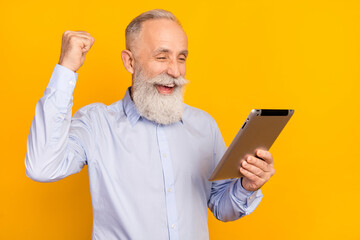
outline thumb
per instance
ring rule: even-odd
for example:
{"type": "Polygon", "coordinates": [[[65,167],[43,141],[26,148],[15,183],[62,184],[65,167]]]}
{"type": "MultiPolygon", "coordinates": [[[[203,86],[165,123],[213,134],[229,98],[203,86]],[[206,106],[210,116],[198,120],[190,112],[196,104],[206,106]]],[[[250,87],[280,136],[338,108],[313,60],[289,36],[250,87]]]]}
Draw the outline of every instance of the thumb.
{"type": "Polygon", "coordinates": [[[87,53],[89,51],[93,44],[93,40],[89,39],[86,39],[82,40],[83,45],[82,48],[82,53],[87,53]]]}

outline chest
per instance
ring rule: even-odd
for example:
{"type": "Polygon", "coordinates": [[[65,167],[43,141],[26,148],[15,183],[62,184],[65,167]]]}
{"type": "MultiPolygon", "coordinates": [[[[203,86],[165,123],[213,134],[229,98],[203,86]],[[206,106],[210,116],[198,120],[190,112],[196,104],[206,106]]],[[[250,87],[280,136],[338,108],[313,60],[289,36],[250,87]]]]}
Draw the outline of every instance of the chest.
{"type": "Polygon", "coordinates": [[[95,149],[93,157],[90,162],[99,169],[113,179],[115,179],[119,182],[138,181],[143,178],[144,183],[162,186],[164,175],[171,175],[175,182],[179,181],[190,185],[198,181],[206,182],[214,166],[213,155],[213,140],[211,136],[207,131],[188,128],[181,123],[169,126],[156,125],[152,123],[144,122],[140,122],[134,126],[123,124],[112,124],[97,130],[95,149]]]}

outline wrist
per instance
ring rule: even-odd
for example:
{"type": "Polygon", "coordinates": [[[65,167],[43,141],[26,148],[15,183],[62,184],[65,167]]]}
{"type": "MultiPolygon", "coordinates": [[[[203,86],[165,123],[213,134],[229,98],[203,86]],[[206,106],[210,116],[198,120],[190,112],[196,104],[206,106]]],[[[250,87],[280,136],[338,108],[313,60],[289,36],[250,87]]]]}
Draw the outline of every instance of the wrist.
{"type": "Polygon", "coordinates": [[[61,60],[60,60],[58,64],[76,73],[76,71],[79,69],[74,68],[72,65],[61,60]]]}
{"type": "Polygon", "coordinates": [[[245,188],[243,184],[243,180],[244,180],[242,176],[239,180],[240,182],[240,188],[243,193],[247,192],[245,193],[249,194],[251,194],[255,191],[250,189],[245,188]]]}

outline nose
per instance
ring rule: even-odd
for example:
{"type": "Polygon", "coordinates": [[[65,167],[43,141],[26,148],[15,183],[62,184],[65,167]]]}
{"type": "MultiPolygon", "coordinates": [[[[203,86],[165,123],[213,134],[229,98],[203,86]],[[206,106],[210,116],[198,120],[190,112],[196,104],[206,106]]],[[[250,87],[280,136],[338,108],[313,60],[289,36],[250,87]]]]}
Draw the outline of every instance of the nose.
{"type": "Polygon", "coordinates": [[[180,76],[181,74],[178,62],[175,60],[173,60],[169,62],[167,69],[167,74],[173,77],[174,78],[176,78],[180,76]]]}

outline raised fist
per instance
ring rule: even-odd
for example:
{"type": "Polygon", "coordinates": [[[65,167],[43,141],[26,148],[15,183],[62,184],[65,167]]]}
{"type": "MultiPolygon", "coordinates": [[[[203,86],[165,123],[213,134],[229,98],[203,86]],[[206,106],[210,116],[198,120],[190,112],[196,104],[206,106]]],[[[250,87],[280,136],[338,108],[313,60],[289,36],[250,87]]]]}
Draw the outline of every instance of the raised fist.
{"type": "Polygon", "coordinates": [[[62,38],[62,43],[61,54],[59,64],[75,72],[82,66],[85,60],[85,56],[92,46],[95,40],[89,33],[82,31],[65,31],[62,38]]]}

